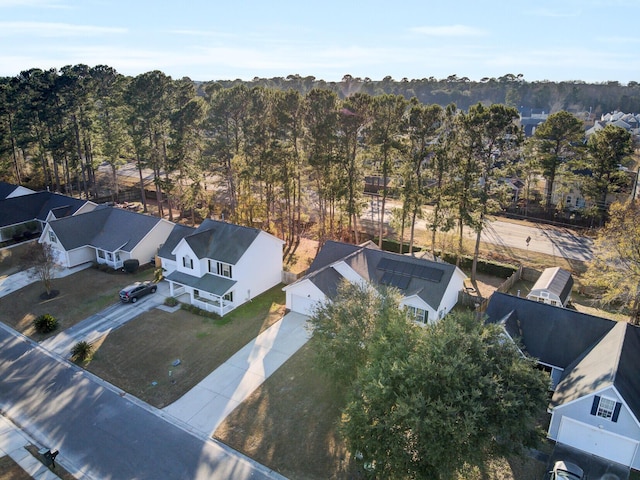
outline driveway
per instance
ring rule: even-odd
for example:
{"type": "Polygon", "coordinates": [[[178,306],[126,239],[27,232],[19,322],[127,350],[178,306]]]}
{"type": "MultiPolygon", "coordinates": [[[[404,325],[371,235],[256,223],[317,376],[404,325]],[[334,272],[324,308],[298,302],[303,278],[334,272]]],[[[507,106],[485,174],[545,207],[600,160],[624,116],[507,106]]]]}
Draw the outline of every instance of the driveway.
{"type": "Polygon", "coordinates": [[[551,470],[556,461],[563,460],[573,463],[581,467],[584,471],[586,480],[628,480],[631,470],[627,467],[607,460],[601,457],[589,454],[562,444],[556,444],[553,453],[551,454],[547,470],[551,470]]]}
{"type": "Polygon", "coordinates": [[[168,282],[158,282],[158,288],[155,294],[150,294],[143,297],[135,304],[118,302],[65,330],[41,342],[42,347],[65,358],[69,358],[71,349],[78,341],[85,341],[92,343],[141,314],[151,310],[163,304],[165,299],[170,295],[168,282]]]}
{"type": "Polygon", "coordinates": [[[230,412],[241,403],[273,373],[300,348],[310,339],[310,332],[306,327],[308,317],[299,313],[291,312],[259,335],[178,400],[163,409],[164,412],[204,435],[211,436],[230,412]]]}

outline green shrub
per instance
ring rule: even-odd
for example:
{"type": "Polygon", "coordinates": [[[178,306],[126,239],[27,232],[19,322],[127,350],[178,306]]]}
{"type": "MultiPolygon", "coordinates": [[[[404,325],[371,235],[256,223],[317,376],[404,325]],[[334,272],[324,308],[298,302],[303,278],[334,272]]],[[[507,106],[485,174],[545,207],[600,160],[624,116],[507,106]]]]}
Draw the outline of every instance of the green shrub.
{"type": "Polygon", "coordinates": [[[177,306],[179,302],[178,301],[175,297],[167,297],[164,302],[165,305],[171,307],[177,306]]]}
{"type": "Polygon", "coordinates": [[[207,311],[196,306],[190,304],[182,303],[181,306],[182,309],[190,312],[196,315],[208,318],[217,319],[221,317],[216,313],[207,311]]]}
{"type": "MultiPolygon", "coordinates": [[[[479,258],[477,265],[477,273],[483,273],[501,278],[508,278],[519,268],[512,265],[495,262],[479,258]]],[[[459,267],[463,270],[470,270],[472,267],[473,257],[465,255],[461,257],[459,267]]],[[[456,254],[446,252],[442,254],[442,259],[446,262],[455,265],[457,258],[456,254]]]]}
{"type": "Polygon", "coordinates": [[[54,331],[58,326],[58,320],[50,314],[43,314],[34,319],[33,324],[35,328],[38,333],[45,334],[54,331]]]}
{"type": "Polygon", "coordinates": [[[75,361],[83,362],[91,358],[93,351],[93,346],[91,343],[84,341],[80,341],[73,346],[71,350],[72,359],[75,361]]]}

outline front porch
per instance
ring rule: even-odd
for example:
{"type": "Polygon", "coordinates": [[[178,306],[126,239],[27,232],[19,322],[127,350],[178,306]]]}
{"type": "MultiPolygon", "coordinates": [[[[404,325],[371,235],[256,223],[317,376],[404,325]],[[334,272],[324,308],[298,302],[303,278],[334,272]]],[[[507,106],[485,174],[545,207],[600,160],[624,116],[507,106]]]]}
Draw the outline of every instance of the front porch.
{"type": "Polygon", "coordinates": [[[221,317],[233,310],[235,307],[233,303],[227,300],[222,297],[213,295],[209,298],[202,296],[199,291],[177,283],[169,281],[170,295],[180,302],[192,305],[206,311],[215,313],[221,316],[221,317]]]}

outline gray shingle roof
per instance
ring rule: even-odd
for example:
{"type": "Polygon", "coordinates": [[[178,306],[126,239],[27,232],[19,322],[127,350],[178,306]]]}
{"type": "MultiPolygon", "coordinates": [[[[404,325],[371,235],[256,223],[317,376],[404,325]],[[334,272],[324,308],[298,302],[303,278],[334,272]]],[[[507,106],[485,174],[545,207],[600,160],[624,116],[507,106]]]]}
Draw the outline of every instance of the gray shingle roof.
{"type": "Polygon", "coordinates": [[[310,273],[302,277],[311,281],[330,298],[335,295],[341,276],[330,266],[336,262],[343,261],[364,279],[373,284],[389,284],[399,289],[404,296],[415,294],[433,308],[437,310],[440,305],[445,292],[457,267],[446,263],[440,263],[366,247],[353,245],[340,242],[331,241],[325,243],[316,257],[309,269],[310,273]],[[427,279],[423,272],[434,275],[431,279],[427,279]],[[390,269],[398,270],[402,273],[393,273],[390,269]]]}
{"type": "Polygon", "coordinates": [[[50,226],[59,240],[67,251],[87,245],[113,252],[117,250],[130,251],[162,220],[158,218],[110,206],[100,206],[93,211],[73,216],[51,221],[50,226]]]}
{"type": "Polygon", "coordinates": [[[79,209],[87,203],[87,201],[74,198],[50,192],[44,191],[0,200],[0,227],[18,224],[36,220],[45,221],[50,211],[55,210],[57,214],[61,216],[73,214],[79,209]]]}
{"type": "Polygon", "coordinates": [[[169,236],[165,242],[160,248],[158,252],[159,257],[172,260],[176,260],[175,255],[171,253],[180,241],[185,237],[195,232],[196,230],[195,228],[179,224],[175,224],[169,236]]]}
{"type": "Polygon", "coordinates": [[[501,323],[513,338],[519,340],[527,353],[543,363],[565,369],[551,401],[551,406],[557,406],[613,385],[624,398],[636,417],[640,420],[640,327],[624,322],[618,322],[509,295],[495,292],[491,297],[486,313],[488,323],[501,323]]]}
{"type": "Polygon", "coordinates": [[[581,397],[590,392],[595,392],[610,386],[615,386],[633,412],[636,418],[640,419],[640,328],[624,322],[617,322],[613,327],[603,338],[567,367],[552,397],[551,406],[561,405],[581,397]]]}
{"type": "Polygon", "coordinates": [[[6,199],[14,190],[18,188],[18,186],[6,182],[0,181],[0,199],[6,199]]]}
{"type": "Polygon", "coordinates": [[[185,285],[220,296],[225,295],[237,282],[228,278],[210,274],[208,273],[201,277],[197,277],[178,271],[174,271],[166,277],[169,280],[180,284],[185,285]]]}
{"type": "Polygon", "coordinates": [[[543,363],[565,369],[612,329],[616,322],[610,320],[581,313],[571,309],[559,308],[546,304],[506,294],[495,292],[491,297],[485,314],[489,323],[503,323],[506,330],[512,338],[519,340],[527,353],[543,363]]]}
{"type": "Polygon", "coordinates": [[[205,221],[197,228],[195,232],[184,238],[199,260],[200,259],[209,258],[233,265],[237,263],[242,256],[260,233],[259,229],[237,225],[233,224],[209,219],[205,219],[205,221]]]}

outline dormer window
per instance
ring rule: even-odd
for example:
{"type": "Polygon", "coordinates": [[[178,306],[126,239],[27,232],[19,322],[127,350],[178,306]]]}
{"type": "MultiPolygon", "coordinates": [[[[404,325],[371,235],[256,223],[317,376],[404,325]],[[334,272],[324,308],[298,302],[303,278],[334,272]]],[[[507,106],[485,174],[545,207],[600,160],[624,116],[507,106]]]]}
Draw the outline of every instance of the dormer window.
{"type": "Polygon", "coordinates": [[[182,259],[184,268],[193,269],[193,260],[188,256],[184,256],[182,259]]]}

